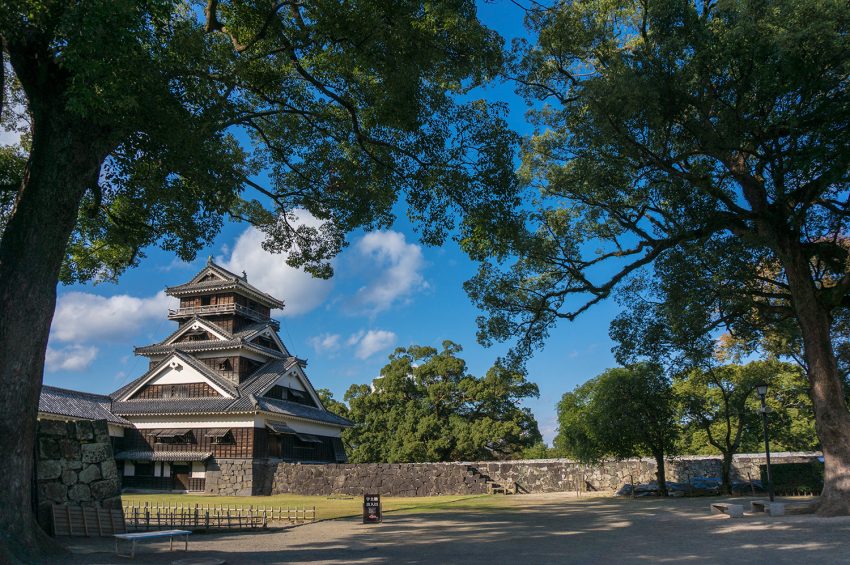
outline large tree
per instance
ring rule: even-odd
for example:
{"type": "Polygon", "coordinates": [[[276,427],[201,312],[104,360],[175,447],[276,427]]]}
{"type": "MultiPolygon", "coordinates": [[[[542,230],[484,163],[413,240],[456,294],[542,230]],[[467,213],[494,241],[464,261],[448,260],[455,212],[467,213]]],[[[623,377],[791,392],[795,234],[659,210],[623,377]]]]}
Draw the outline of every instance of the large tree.
{"type": "MultiPolygon", "coordinates": [[[[511,135],[500,135],[503,123],[484,103],[454,104],[455,97],[499,70],[502,39],[478,22],[473,0],[318,0],[310,2],[254,0],[10,0],[0,3],[0,115],[6,127],[20,115],[28,132],[20,155],[4,153],[0,162],[0,227],[0,421],[5,432],[0,439],[0,561],[9,553],[31,561],[36,535],[30,504],[35,418],[57,283],[113,278],[143,258],[145,248],[156,244],[187,261],[217,233],[224,214],[256,223],[268,234],[267,249],[288,252],[288,261],[321,276],[331,276],[328,260],[344,245],[348,230],[389,225],[398,195],[405,195],[412,219],[421,221],[424,241],[437,244],[453,226],[454,211],[460,207],[470,219],[479,208],[489,211],[511,192],[511,135]],[[300,226],[295,218],[301,208],[327,223],[322,229],[300,226]]],[[[470,221],[459,232],[477,229],[470,221]]]]}
{"type": "MultiPolygon", "coordinates": [[[[770,426],[773,450],[782,450],[789,441],[805,439],[805,433],[801,438],[796,428],[802,426],[805,432],[806,425],[812,422],[811,413],[791,403],[782,403],[783,399],[790,397],[798,402],[802,372],[796,365],[774,361],[754,361],[744,365],[731,364],[692,369],[674,376],[673,389],[684,429],[682,436],[686,438],[688,453],[718,451],[722,455],[721,486],[724,493],[731,494],[731,473],[734,454],[746,448],[758,450],[762,447],[762,423],[760,413],[760,402],[755,391],[756,385],[764,383],[769,385],[770,426]]],[[[812,447],[810,438],[807,447],[812,447]]]]}
{"type": "Polygon", "coordinates": [[[557,407],[558,431],[554,443],[569,456],[588,463],[597,462],[608,457],[621,458],[649,455],[655,459],[657,468],[657,483],[661,494],[667,496],[665,465],[665,457],[673,452],[678,432],[674,396],[670,384],[661,365],[645,362],[608,370],[563,396],[557,407]]]}
{"type": "Polygon", "coordinates": [[[825,484],[818,511],[823,515],[850,514],[850,419],[836,356],[834,323],[850,306],[850,255],[845,242],[850,206],[850,82],[850,12],[844,0],[660,0],[601,3],[589,0],[570,0],[530,11],[526,22],[539,41],[522,47],[515,71],[523,91],[534,104],[535,133],[524,146],[522,172],[528,186],[540,188],[540,196],[523,210],[521,228],[467,241],[472,256],[489,257],[467,289],[490,315],[482,323],[483,340],[519,338],[520,356],[541,343],[557,320],[571,319],[609,296],[623,281],[644,268],[670,259],[676,267],[679,290],[709,282],[714,292],[735,292],[740,309],[711,309],[713,322],[705,331],[761,313],[761,330],[775,324],[791,325],[799,338],[825,461],[825,484]],[[708,278],[701,275],[704,261],[716,268],[708,278]]]}
{"type": "Polygon", "coordinates": [[[352,385],[344,396],[349,406],[348,416],[356,425],[345,432],[344,438],[350,449],[350,459],[354,462],[410,462],[469,461],[516,458],[526,449],[542,441],[536,421],[528,408],[520,408],[519,401],[538,394],[537,386],[527,381],[522,374],[496,364],[482,378],[468,374],[465,361],[459,357],[461,346],[446,340],[441,351],[433,347],[417,346],[397,349],[372,384],[352,385]]]}

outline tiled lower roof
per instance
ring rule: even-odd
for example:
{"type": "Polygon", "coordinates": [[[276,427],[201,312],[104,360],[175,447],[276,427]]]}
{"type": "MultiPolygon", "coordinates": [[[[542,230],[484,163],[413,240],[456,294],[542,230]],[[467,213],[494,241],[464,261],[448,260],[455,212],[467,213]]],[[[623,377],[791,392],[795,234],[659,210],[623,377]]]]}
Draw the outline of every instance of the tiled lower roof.
{"type": "Polygon", "coordinates": [[[345,418],[338,416],[331,412],[289,401],[280,400],[263,397],[256,398],[258,404],[258,408],[263,411],[311,420],[320,421],[336,425],[350,427],[354,423],[345,418]]]}
{"type": "MultiPolygon", "coordinates": [[[[238,386],[231,385],[234,398],[213,397],[201,398],[135,399],[124,401],[113,401],[112,408],[114,413],[122,416],[151,415],[250,413],[261,411],[330,424],[336,426],[351,427],[353,423],[326,410],[289,401],[279,400],[263,397],[262,393],[287,371],[300,362],[296,357],[290,357],[283,359],[274,359],[259,367],[251,376],[238,386]]],[[[114,399],[127,393],[141,378],[113,393],[114,399]]],[[[208,372],[214,372],[205,365],[182,353],[181,358],[188,358],[208,372]]]]}
{"type": "Polygon", "coordinates": [[[108,396],[43,385],[39,400],[39,413],[64,416],[71,418],[91,420],[105,420],[110,423],[128,426],[132,424],[125,419],[115,414],[110,410],[111,400],[108,396]]]}
{"type": "Polygon", "coordinates": [[[212,452],[190,451],[161,451],[139,450],[121,451],[115,455],[115,460],[146,461],[204,461],[212,457],[212,452]]]}
{"type": "MultiPolygon", "coordinates": [[[[149,414],[153,415],[162,414],[217,414],[229,412],[228,408],[234,403],[234,398],[183,398],[161,399],[139,399],[113,403],[113,412],[123,416],[149,414]]],[[[243,412],[254,412],[253,407],[249,407],[243,412]]]]}
{"type": "Polygon", "coordinates": [[[279,351],[265,347],[248,341],[244,338],[235,338],[227,340],[211,340],[187,341],[164,345],[160,344],[138,347],[134,349],[135,354],[148,356],[169,353],[176,350],[197,352],[198,351],[214,351],[241,348],[253,350],[268,356],[281,357],[285,355],[279,351]]]}

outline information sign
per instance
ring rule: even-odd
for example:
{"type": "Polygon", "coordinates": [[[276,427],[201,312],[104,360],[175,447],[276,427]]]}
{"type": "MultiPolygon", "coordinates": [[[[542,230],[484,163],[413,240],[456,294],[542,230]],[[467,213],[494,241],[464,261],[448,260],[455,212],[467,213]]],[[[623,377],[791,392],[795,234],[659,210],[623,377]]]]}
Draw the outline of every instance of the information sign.
{"type": "Polygon", "coordinates": [[[382,517],[380,495],[378,494],[364,494],[363,513],[363,523],[378,523],[382,522],[382,517]]]}

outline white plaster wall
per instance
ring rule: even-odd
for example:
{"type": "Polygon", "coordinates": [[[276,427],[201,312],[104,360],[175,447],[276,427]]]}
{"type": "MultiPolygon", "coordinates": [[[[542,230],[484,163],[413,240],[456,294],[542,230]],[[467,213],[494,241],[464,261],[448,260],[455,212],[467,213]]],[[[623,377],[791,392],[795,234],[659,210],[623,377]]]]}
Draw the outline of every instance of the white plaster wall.
{"type": "Polygon", "coordinates": [[[191,474],[191,478],[205,478],[205,466],[203,462],[192,462],[191,474]]]}
{"type": "Polygon", "coordinates": [[[208,420],[199,420],[197,415],[192,416],[168,416],[167,419],[163,416],[130,416],[137,429],[172,428],[223,428],[246,427],[255,427],[255,419],[248,415],[235,415],[231,416],[221,415],[216,416],[208,420]]]}
{"type": "Polygon", "coordinates": [[[134,470],[135,472],[134,463],[131,461],[125,461],[124,464],[124,471],[123,475],[126,476],[134,476],[134,470]]]}

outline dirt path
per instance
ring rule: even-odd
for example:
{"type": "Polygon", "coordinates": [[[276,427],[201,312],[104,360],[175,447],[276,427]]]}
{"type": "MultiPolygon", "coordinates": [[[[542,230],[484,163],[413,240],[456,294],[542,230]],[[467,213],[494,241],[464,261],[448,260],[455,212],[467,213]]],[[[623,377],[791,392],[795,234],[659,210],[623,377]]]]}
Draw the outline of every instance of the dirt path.
{"type": "MultiPolygon", "coordinates": [[[[542,563],[655,563],[659,562],[734,563],[850,563],[850,518],[823,519],[810,516],[728,518],[707,513],[710,499],[621,499],[603,498],[581,499],[560,495],[527,495],[490,500],[484,506],[386,514],[384,524],[367,526],[350,519],[323,522],[285,530],[243,534],[193,535],[190,544],[190,558],[218,557],[232,564],[251,563],[459,563],[468,564],[519,563],[523,565],[542,563]]],[[[70,545],[75,554],[70,563],[117,563],[130,561],[115,557],[110,540],[76,540],[70,545]]],[[[134,563],[167,563],[187,556],[181,552],[168,553],[168,544],[146,542],[141,545],[134,563]]]]}

